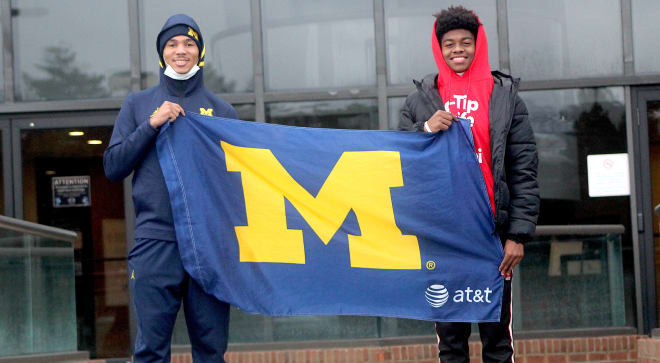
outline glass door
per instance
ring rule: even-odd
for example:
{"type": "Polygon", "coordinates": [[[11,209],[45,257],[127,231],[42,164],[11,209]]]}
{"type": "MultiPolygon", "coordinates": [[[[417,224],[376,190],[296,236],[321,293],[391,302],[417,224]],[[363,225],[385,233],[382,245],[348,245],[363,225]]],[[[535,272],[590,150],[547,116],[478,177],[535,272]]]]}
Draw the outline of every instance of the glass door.
{"type": "Polygon", "coordinates": [[[633,93],[633,127],[637,128],[635,135],[635,155],[637,208],[637,219],[639,238],[639,254],[642,302],[642,316],[646,317],[644,322],[644,332],[647,333],[652,329],[659,326],[658,317],[660,317],[660,304],[658,300],[660,288],[660,236],[658,216],[654,212],[654,207],[660,205],[660,87],[643,87],[636,89],[633,93]]]}
{"type": "Polygon", "coordinates": [[[16,196],[14,206],[17,217],[29,221],[77,232],[78,237],[74,244],[76,306],[78,343],[78,350],[89,351],[92,358],[125,357],[130,355],[129,295],[127,281],[127,262],[126,225],[123,183],[113,183],[106,178],[103,167],[103,153],[110,139],[116,113],[94,113],[75,116],[66,115],[14,120],[12,126],[14,154],[14,190],[16,196]]]}

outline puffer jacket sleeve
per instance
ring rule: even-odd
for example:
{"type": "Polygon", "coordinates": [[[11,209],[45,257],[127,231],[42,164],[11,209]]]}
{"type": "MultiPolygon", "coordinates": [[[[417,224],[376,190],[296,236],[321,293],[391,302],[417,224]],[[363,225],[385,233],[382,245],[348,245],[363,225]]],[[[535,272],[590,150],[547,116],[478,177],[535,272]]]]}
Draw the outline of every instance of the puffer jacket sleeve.
{"type": "Polygon", "coordinates": [[[507,143],[505,161],[508,188],[510,193],[508,238],[521,243],[531,240],[534,236],[539,212],[540,202],[539,189],[537,177],[538,173],[538,154],[533,131],[529,121],[527,108],[521,98],[516,95],[513,120],[507,138],[507,143]]]}
{"type": "Polygon", "coordinates": [[[408,96],[403,106],[400,111],[400,118],[398,128],[398,130],[405,131],[423,131],[424,125],[425,120],[418,120],[415,113],[416,103],[418,103],[418,99],[419,95],[417,90],[408,96]]]}

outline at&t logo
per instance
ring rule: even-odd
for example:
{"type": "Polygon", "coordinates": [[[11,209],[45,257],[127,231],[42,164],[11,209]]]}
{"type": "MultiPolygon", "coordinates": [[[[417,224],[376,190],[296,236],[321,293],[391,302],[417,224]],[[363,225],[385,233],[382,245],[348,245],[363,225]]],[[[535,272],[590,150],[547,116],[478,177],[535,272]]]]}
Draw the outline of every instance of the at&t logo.
{"type": "MultiPolygon", "coordinates": [[[[469,286],[462,290],[460,289],[453,292],[453,303],[485,303],[489,304],[492,302],[491,295],[493,292],[488,286],[485,290],[473,289],[469,286]]],[[[445,286],[440,284],[432,284],[425,290],[425,297],[427,301],[432,307],[437,308],[442,307],[449,299],[449,292],[445,286]]]]}
{"type": "Polygon", "coordinates": [[[438,284],[435,284],[428,287],[426,291],[425,296],[427,301],[432,307],[437,308],[442,306],[448,301],[449,297],[449,293],[447,289],[442,285],[438,284]]]}

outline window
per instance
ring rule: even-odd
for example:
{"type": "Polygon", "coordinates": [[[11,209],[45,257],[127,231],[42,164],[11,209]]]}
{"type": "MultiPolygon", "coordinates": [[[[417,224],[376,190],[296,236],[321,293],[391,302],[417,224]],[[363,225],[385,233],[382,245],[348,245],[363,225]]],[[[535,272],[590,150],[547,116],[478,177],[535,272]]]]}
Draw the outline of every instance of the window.
{"type": "Polygon", "coordinates": [[[660,73],[660,64],[656,61],[660,55],[660,52],[655,45],[657,41],[656,35],[660,30],[660,26],[657,20],[657,16],[660,12],[660,3],[656,1],[642,0],[632,0],[632,7],[633,44],[635,72],[639,74],[660,73]]]}
{"type": "Polygon", "coordinates": [[[378,114],[376,100],[346,100],[344,101],[325,101],[303,102],[292,102],[272,103],[266,105],[266,122],[282,124],[294,126],[317,127],[349,129],[378,129],[378,114]]]}
{"type": "Polygon", "coordinates": [[[520,330],[558,329],[634,325],[634,278],[629,196],[603,197],[589,197],[587,171],[587,155],[627,153],[624,95],[623,87],[597,88],[522,92],[521,97],[526,103],[535,134],[539,155],[539,179],[541,198],[539,225],[572,225],[599,224],[624,225],[623,233],[582,236],[554,234],[540,236],[526,246],[524,259],[520,268],[521,313],[516,326],[520,330]]]}
{"type": "Polygon", "coordinates": [[[584,206],[591,205],[592,213],[585,213],[578,216],[571,216],[557,210],[555,214],[546,208],[547,215],[542,212],[544,218],[554,218],[544,220],[544,224],[557,224],[624,223],[618,217],[608,221],[601,220],[599,216],[603,213],[613,213],[617,216],[619,211],[602,208],[609,198],[589,198],[588,193],[586,156],[594,154],[623,153],[627,152],[623,92],[623,88],[596,88],[594,89],[580,89],[522,92],[521,96],[526,103],[530,116],[530,120],[535,133],[539,152],[539,177],[542,200],[550,202],[584,206]]]}
{"type": "Polygon", "coordinates": [[[619,0],[592,0],[574,1],[512,0],[507,3],[509,27],[511,70],[514,75],[525,80],[542,80],[623,75],[621,17],[619,0]]]}
{"type": "MultiPolygon", "coordinates": [[[[432,15],[455,4],[456,2],[424,0],[420,1],[402,0],[385,0],[387,62],[388,68],[388,83],[393,84],[412,84],[412,79],[422,79],[426,74],[438,72],[434,59],[431,46],[431,38],[434,33],[433,25],[435,19],[432,15]]],[[[497,29],[496,2],[492,1],[474,1],[460,2],[466,8],[473,11],[477,14],[484,25],[488,41],[489,61],[492,70],[499,69],[499,55],[497,29]]]]}
{"type": "Polygon", "coordinates": [[[400,111],[403,106],[405,102],[406,97],[396,97],[388,99],[388,110],[389,130],[398,130],[398,126],[400,121],[400,111]]]}
{"type": "Polygon", "coordinates": [[[373,2],[369,1],[334,0],[312,1],[282,0],[263,0],[262,5],[264,47],[265,87],[270,90],[315,88],[372,86],[376,84],[373,2]]]}
{"type": "Polygon", "coordinates": [[[254,121],[255,119],[255,108],[254,104],[234,104],[233,106],[237,112],[239,120],[250,121],[254,121]]]}
{"type": "Polygon", "coordinates": [[[14,63],[15,68],[16,100],[21,101],[89,99],[100,98],[123,97],[130,91],[130,68],[127,2],[90,2],[82,0],[64,0],[56,2],[45,2],[33,0],[13,1],[14,63]]]}
{"type": "Polygon", "coordinates": [[[249,1],[219,1],[203,0],[195,2],[194,6],[178,1],[164,1],[146,0],[141,3],[140,16],[142,73],[148,87],[158,84],[160,71],[158,54],[156,50],[156,38],[166,20],[174,14],[184,13],[192,17],[200,28],[206,49],[204,71],[204,80],[205,86],[215,93],[249,92],[254,89],[252,53],[252,39],[249,1]]]}
{"type": "MultiPolygon", "coordinates": [[[[0,72],[0,103],[4,103],[5,101],[4,96],[5,98],[4,85],[4,57],[0,57],[0,67],[3,71],[0,72]]],[[[4,49],[3,35],[1,27],[0,28],[0,49],[4,49]]],[[[0,10],[0,17],[2,13],[0,10]]]]}

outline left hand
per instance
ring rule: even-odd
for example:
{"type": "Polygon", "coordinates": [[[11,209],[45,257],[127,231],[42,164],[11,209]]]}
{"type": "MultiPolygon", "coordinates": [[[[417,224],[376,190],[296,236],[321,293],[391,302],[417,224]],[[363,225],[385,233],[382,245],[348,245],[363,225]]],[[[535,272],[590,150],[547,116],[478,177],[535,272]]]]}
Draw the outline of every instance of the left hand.
{"type": "Polygon", "coordinates": [[[499,265],[499,270],[503,276],[511,274],[516,265],[520,263],[524,256],[524,245],[509,239],[505,242],[504,251],[504,258],[500,266],[499,265]]]}

